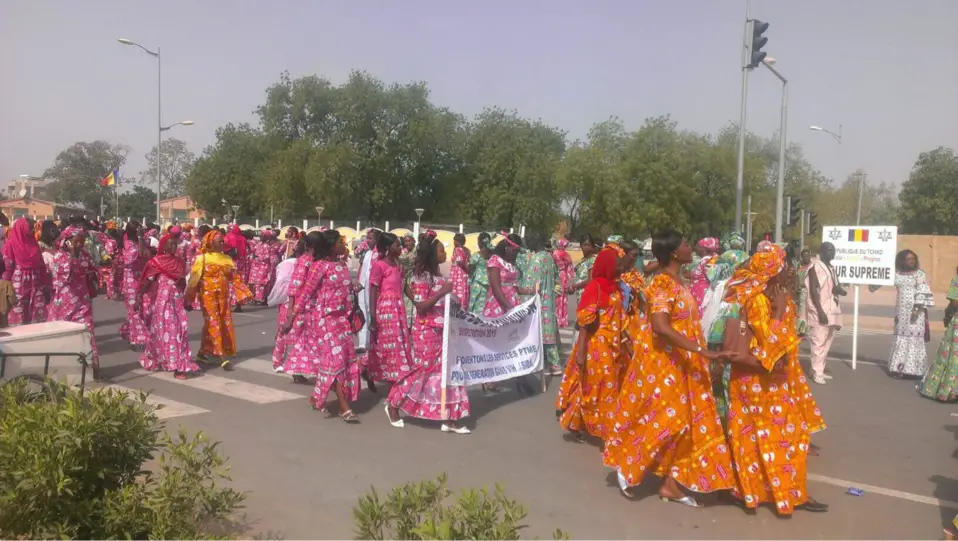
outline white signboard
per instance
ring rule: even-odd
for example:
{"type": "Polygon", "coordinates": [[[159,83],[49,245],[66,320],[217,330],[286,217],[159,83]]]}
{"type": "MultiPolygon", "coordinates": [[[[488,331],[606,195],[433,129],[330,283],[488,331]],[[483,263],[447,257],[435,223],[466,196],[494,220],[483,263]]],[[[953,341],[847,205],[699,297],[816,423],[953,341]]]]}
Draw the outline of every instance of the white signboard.
{"type": "Polygon", "coordinates": [[[836,247],[836,254],[832,264],[839,282],[846,284],[872,285],[889,286],[894,285],[895,271],[895,260],[897,252],[897,226],[824,226],[822,242],[831,242],[836,247]]]}
{"type": "Polygon", "coordinates": [[[489,319],[467,312],[454,303],[446,303],[443,351],[443,378],[445,385],[452,386],[483,384],[505,380],[541,371],[543,362],[540,311],[540,299],[538,295],[517,306],[501,317],[489,319]]]}

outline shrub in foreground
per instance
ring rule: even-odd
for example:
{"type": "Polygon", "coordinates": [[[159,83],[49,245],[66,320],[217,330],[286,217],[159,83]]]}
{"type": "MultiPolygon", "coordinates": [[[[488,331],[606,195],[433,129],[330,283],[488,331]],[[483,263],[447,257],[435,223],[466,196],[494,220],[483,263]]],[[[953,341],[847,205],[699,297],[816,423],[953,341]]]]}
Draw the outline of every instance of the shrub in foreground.
{"type": "MultiPolygon", "coordinates": [[[[491,492],[484,488],[480,490],[465,490],[456,496],[447,488],[447,475],[441,474],[436,480],[417,483],[409,483],[393,489],[385,498],[381,498],[374,486],[368,494],[360,498],[358,505],[353,511],[356,527],[356,539],[383,540],[390,539],[411,540],[520,540],[519,532],[527,526],[521,523],[527,516],[526,509],[519,502],[507,498],[501,485],[496,484],[495,491],[491,492]]],[[[554,539],[568,539],[567,534],[557,529],[554,533],[554,539]]]]}
{"type": "Polygon", "coordinates": [[[16,380],[0,387],[0,538],[65,539],[190,539],[218,537],[229,531],[230,520],[241,507],[245,495],[220,484],[228,480],[224,459],[218,452],[218,443],[210,442],[201,432],[190,438],[182,428],[175,438],[168,435],[144,392],[135,396],[112,390],[93,391],[82,396],[76,391],[63,388],[40,399],[26,388],[30,384],[16,380]],[[145,468],[152,459],[151,470],[145,468]]]}

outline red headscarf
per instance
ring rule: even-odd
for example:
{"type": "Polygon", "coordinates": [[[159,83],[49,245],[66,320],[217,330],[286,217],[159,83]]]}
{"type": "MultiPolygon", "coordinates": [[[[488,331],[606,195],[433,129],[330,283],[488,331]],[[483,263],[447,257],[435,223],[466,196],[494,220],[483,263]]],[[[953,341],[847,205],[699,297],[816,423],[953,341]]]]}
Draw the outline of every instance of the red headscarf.
{"type": "Polygon", "coordinates": [[[16,221],[11,229],[10,237],[6,241],[3,247],[3,255],[8,259],[13,259],[17,268],[26,269],[43,269],[44,265],[41,250],[28,221],[26,218],[21,218],[16,221]]]}
{"type": "Polygon", "coordinates": [[[247,241],[238,225],[233,224],[229,228],[224,240],[224,244],[227,251],[233,249],[237,250],[237,257],[240,259],[245,259],[247,252],[247,241]]]}
{"type": "Polygon", "coordinates": [[[616,281],[618,270],[617,264],[619,255],[618,250],[606,247],[601,250],[595,260],[592,270],[591,279],[585,287],[579,301],[579,305],[586,306],[596,304],[600,310],[608,307],[611,294],[618,289],[616,281]]]}
{"type": "Polygon", "coordinates": [[[150,259],[145,266],[140,282],[141,285],[150,279],[162,274],[175,281],[185,278],[187,270],[185,260],[176,256],[176,251],[168,254],[167,247],[173,240],[173,235],[167,234],[160,239],[157,255],[150,259]]]}

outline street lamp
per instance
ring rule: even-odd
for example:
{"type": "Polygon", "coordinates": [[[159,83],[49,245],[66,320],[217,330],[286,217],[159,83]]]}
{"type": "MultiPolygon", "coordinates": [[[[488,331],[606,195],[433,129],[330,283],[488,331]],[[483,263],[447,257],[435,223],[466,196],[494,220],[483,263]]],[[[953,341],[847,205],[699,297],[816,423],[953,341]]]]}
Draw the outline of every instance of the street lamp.
{"type": "Polygon", "coordinates": [[[780,117],[780,136],[779,165],[776,202],[775,242],[780,244],[783,240],[783,208],[785,173],[786,145],[787,111],[788,91],[788,80],[772,65],[777,62],[774,58],[766,57],[762,64],[782,82],[782,91],[780,117]]]}
{"type": "Polygon", "coordinates": [[[316,205],[315,210],[317,212],[318,222],[318,227],[321,227],[321,222],[320,224],[321,218],[322,213],[325,207],[321,206],[317,206],[316,205]]]}
{"type": "MultiPolygon", "coordinates": [[[[809,130],[821,132],[828,134],[834,138],[838,144],[840,150],[843,139],[843,126],[839,124],[838,134],[829,130],[815,125],[809,126],[809,130]]],[[[862,203],[864,187],[864,175],[859,173],[858,205],[857,208],[856,225],[860,225],[862,203]]]]}
{"type": "Polygon", "coordinates": [[[117,41],[122,44],[130,46],[136,46],[151,56],[157,59],[157,121],[158,135],[157,146],[156,169],[157,195],[156,193],[156,216],[158,224],[161,220],[160,206],[161,190],[161,148],[162,132],[168,130],[172,127],[178,125],[183,125],[188,126],[193,124],[193,121],[183,121],[164,127],[162,123],[161,94],[161,60],[160,49],[158,46],[155,52],[138,43],[126,38],[118,38],[117,41]]]}
{"type": "Polygon", "coordinates": [[[420,226],[421,217],[425,209],[420,208],[413,209],[417,215],[417,220],[414,226],[414,235],[418,241],[419,236],[420,226]]]}
{"type": "Polygon", "coordinates": [[[230,207],[232,211],[232,220],[233,224],[237,224],[237,214],[240,207],[239,205],[231,205],[230,207]]]}

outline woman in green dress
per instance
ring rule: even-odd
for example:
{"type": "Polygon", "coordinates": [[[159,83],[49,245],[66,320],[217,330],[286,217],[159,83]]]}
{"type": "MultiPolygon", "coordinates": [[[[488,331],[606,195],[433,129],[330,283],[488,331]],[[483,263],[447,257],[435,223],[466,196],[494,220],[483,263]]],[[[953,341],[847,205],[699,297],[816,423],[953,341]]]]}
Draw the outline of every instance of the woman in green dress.
{"type": "MultiPolygon", "coordinates": [[[[415,261],[416,249],[416,240],[412,233],[407,232],[404,236],[402,240],[403,251],[399,258],[400,267],[402,268],[404,288],[411,276],[415,261]]],[[[415,306],[413,300],[407,295],[403,295],[404,306],[406,314],[407,328],[411,328],[415,314],[415,306]]]]}
{"type": "Polygon", "coordinates": [[[470,277],[469,312],[480,316],[486,303],[489,286],[487,274],[487,260],[491,257],[493,248],[490,234],[483,232],[478,236],[478,251],[472,254],[469,260],[468,265],[470,277]]]}
{"type": "Polygon", "coordinates": [[[952,281],[945,297],[950,301],[945,311],[944,319],[946,330],[933,361],[917,388],[921,395],[942,402],[951,402],[958,399],[958,318],[956,314],[958,310],[958,275],[952,281]]]}
{"type": "Polygon", "coordinates": [[[595,258],[601,246],[590,234],[584,234],[580,240],[580,249],[583,255],[582,259],[575,265],[575,275],[574,282],[569,288],[567,294],[579,293],[584,288],[591,278],[591,273],[595,258]]]}
{"type": "MultiPolygon", "coordinates": [[[[559,281],[559,271],[550,251],[546,250],[544,234],[530,233],[524,238],[527,249],[526,256],[516,260],[520,275],[518,286],[520,290],[526,289],[535,291],[537,286],[540,299],[540,316],[543,345],[544,367],[546,374],[551,376],[562,375],[563,371],[559,353],[560,347],[556,309],[556,298],[559,281]]],[[[532,295],[522,295],[524,301],[532,295]]]]}

